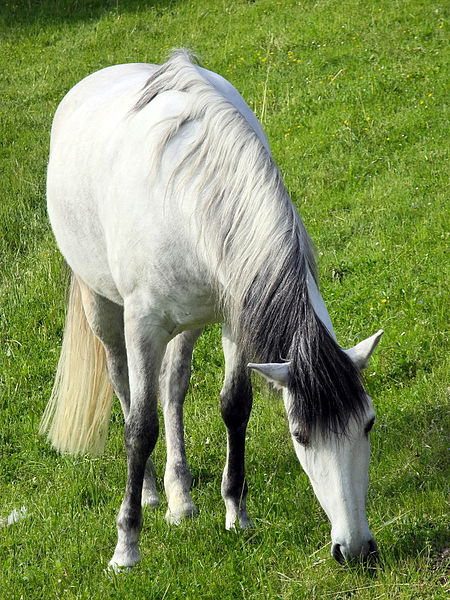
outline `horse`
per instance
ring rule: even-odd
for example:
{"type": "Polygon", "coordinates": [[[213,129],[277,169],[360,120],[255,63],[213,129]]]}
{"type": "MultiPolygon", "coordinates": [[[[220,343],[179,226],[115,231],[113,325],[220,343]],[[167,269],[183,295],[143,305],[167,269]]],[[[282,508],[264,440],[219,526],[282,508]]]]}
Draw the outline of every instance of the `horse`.
{"type": "Polygon", "coordinates": [[[227,455],[221,486],[226,512],[226,530],[252,526],[246,507],[247,486],[244,461],[246,428],[252,407],[251,371],[255,371],[281,390],[294,449],[331,524],[331,555],[339,562],[366,559],[377,554],[377,545],[369,529],[365,508],[368,483],[369,433],[375,418],[372,403],[364,388],[361,374],[377,345],[383,330],[345,351],[338,345],[329,314],[319,291],[314,249],[310,238],[288,194],[260,123],[236,89],[224,78],[199,66],[196,58],[184,49],[175,51],[163,66],[139,63],[111,66],[86,77],[68,92],[57,109],[52,126],[47,184],[48,213],[56,242],[71,271],[70,291],[60,358],[51,396],[42,418],[40,430],[60,453],[100,453],[105,445],[113,391],[120,400],[125,422],[124,433],[128,470],[124,497],[117,518],[117,544],[109,565],[114,569],[132,567],[140,560],[139,537],[142,525],[142,505],[157,506],[159,499],[150,455],[158,438],[157,397],[162,405],[167,446],[164,486],[168,504],[166,520],[173,525],[198,512],[190,493],[192,478],[185,455],[183,405],[189,381],[193,347],[205,324],[221,322],[226,374],[220,396],[221,413],[227,429],[227,455]]]}

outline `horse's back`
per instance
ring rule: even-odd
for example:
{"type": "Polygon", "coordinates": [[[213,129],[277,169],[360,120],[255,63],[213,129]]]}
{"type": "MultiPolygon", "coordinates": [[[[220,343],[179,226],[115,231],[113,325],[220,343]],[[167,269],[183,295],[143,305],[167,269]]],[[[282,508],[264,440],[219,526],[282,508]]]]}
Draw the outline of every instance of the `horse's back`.
{"type": "Polygon", "coordinates": [[[73,86],[60,102],[54,117],[52,129],[52,138],[56,135],[59,129],[70,116],[85,103],[90,103],[107,99],[108,95],[112,97],[122,90],[128,90],[133,86],[138,86],[142,87],[147,79],[153,73],[157,66],[143,63],[132,63],[128,64],[115,65],[104,68],[89,75],[73,86]]]}

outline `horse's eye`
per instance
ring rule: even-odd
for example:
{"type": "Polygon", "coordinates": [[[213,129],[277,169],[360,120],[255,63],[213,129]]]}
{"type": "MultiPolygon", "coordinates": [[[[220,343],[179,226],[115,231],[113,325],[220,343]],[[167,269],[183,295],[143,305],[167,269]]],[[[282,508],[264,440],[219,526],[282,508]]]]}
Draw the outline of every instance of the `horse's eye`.
{"type": "Polygon", "coordinates": [[[375,422],[375,417],[373,417],[367,424],[364,430],[365,434],[368,435],[372,428],[375,422]]]}
{"type": "Polygon", "coordinates": [[[309,439],[307,435],[307,434],[300,430],[296,429],[297,430],[292,431],[292,435],[296,441],[300,444],[304,446],[308,446],[309,444],[309,439]]]}

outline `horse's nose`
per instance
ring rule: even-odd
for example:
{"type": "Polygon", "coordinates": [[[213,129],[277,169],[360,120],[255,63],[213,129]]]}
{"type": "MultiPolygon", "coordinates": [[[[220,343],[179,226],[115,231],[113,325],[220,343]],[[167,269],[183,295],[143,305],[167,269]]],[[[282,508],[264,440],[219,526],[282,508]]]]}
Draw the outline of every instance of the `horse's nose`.
{"type": "Polygon", "coordinates": [[[363,562],[369,562],[377,559],[378,555],[378,547],[374,539],[372,538],[363,543],[358,552],[353,552],[344,544],[335,543],[332,547],[331,553],[334,559],[341,564],[343,564],[347,561],[357,560],[363,562]]]}

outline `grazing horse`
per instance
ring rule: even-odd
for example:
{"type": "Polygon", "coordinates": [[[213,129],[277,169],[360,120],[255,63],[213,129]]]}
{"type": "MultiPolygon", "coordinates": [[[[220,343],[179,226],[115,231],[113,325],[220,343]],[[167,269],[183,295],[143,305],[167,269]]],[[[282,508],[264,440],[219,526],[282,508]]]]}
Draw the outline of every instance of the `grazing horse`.
{"type": "Polygon", "coordinates": [[[247,487],[244,468],[245,435],[252,404],[250,369],[257,371],[282,391],[294,449],[332,525],[332,556],[340,562],[376,553],[376,545],[368,526],[365,507],[368,479],[369,447],[368,433],[374,421],[373,407],[362,385],[361,374],[383,331],[347,350],[340,349],[319,291],[312,243],[288,195],[259,122],[234,87],[223,78],[198,66],[186,51],[176,51],[164,65],[131,64],[108,67],[84,79],[69,92],[58,107],[53,123],[48,174],[48,211],[59,248],[72,270],[71,288],[60,360],[53,390],[40,428],[59,451],[72,453],[101,452],[106,438],[113,388],[121,403],[125,418],[125,442],[128,464],[126,489],[117,520],[118,542],[110,564],[113,568],[132,567],[140,558],[138,543],[142,522],[142,504],[155,505],[159,502],[150,455],[158,437],[157,392],[163,408],[168,453],[164,481],[168,504],[167,519],[172,524],[197,512],[190,495],[191,476],[185,454],[182,407],[190,375],[191,354],[196,340],[206,323],[222,322],[225,378],[220,398],[222,415],[227,428],[227,455],[221,490],[226,507],[226,529],[252,525],[246,509],[247,487]]]}

